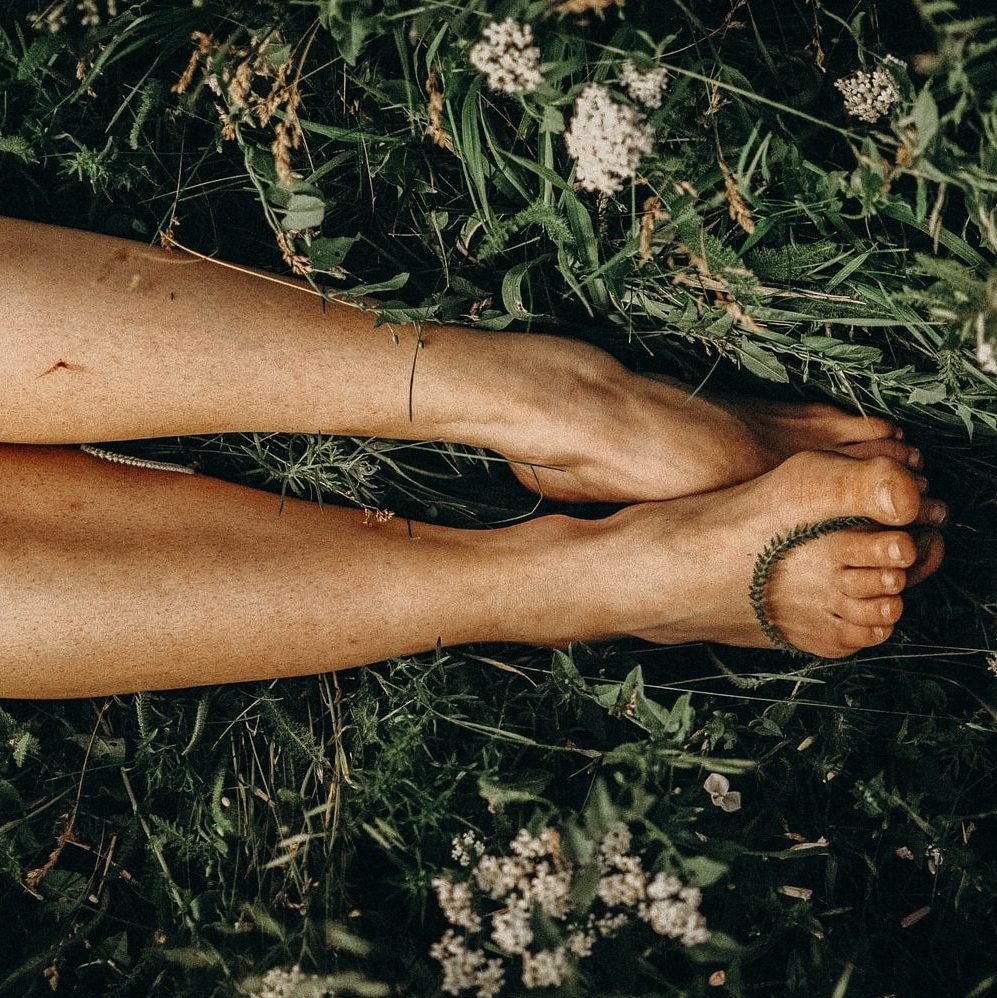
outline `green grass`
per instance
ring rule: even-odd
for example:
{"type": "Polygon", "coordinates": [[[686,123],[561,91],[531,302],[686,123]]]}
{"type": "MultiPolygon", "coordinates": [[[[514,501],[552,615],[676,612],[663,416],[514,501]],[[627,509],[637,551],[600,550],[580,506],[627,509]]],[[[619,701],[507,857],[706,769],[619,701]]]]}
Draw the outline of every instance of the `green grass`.
{"type": "MultiPolygon", "coordinates": [[[[31,29],[35,2],[0,3],[0,212],[151,241],[166,230],[190,248],[286,273],[292,251],[335,296],[377,295],[388,318],[555,331],[594,342],[636,367],[777,398],[822,398],[896,418],[926,455],[933,491],[952,503],[946,568],[914,594],[895,640],[845,663],[797,662],[775,653],[621,642],[564,656],[520,647],[461,648],[310,679],[81,702],[4,704],[0,717],[0,908],[6,916],[0,995],[192,995],[242,994],[267,968],[299,963],[341,994],[437,994],[439,973],[427,950],[445,929],[429,881],[451,868],[450,839],[470,828],[497,850],[522,826],[557,825],[582,853],[615,819],[629,821],[645,864],[702,885],[712,943],[687,951],[636,926],[598,947],[562,995],[986,995],[997,981],[992,898],[997,887],[997,681],[993,673],[997,381],[978,364],[977,345],[997,341],[997,41],[994,19],[967,2],[741,3],[629,2],[598,17],[551,16],[545,3],[124,2],[115,20],[84,30],[73,6],[55,35],[31,29]],[[672,71],[640,182],[607,199],[574,188],[560,132],[584,83],[614,80],[622,57],[639,53],[672,71]],[[256,39],[271,38],[261,69],[300,72],[302,147],[291,156],[298,182],[281,184],[271,151],[275,130],[227,105],[228,139],[200,63],[184,95],[169,92],[191,55],[193,30],[213,35],[211,72],[235,68],[256,39]],[[546,85],[523,100],[490,93],[466,56],[487,21],[509,15],[533,22],[544,53],[546,85]],[[900,106],[874,126],[846,117],[832,81],[890,52],[905,60],[900,106]],[[428,140],[427,76],[436,67],[451,151],[428,140]],[[713,807],[701,786],[708,771],[727,772],[744,805],[731,815],[713,807]],[[752,233],[732,219],[724,163],[754,223],[752,233]],[[653,194],[662,212],[642,255],[641,208],[653,194]],[[823,837],[827,847],[788,852],[794,841],[823,837]],[[813,890],[808,901],[781,892],[785,885],[813,890]]],[[[493,456],[457,447],[334,438],[236,435],[135,443],[134,451],[296,496],[374,506],[441,523],[489,525],[537,508],[493,456]]]]}

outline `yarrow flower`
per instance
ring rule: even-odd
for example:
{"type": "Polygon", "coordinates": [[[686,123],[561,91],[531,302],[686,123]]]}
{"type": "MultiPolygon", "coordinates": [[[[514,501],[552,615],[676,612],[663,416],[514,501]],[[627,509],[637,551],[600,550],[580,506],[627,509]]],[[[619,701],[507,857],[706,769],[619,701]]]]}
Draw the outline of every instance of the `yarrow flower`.
{"type": "Polygon", "coordinates": [[[474,832],[469,830],[453,839],[452,858],[463,867],[469,867],[474,860],[484,851],[484,847],[474,832]]]}
{"type": "Polygon", "coordinates": [[[576,179],[584,189],[610,195],[618,193],[636,171],[642,157],[653,150],[653,130],[637,110],[613,100],[607,87],[593,84],[586,87],[576,101],[574,114],[564,136],[569,155],[576,161],[576,179]]]}
{"type": "Polygon", "coordinates": [[[871,71],[859,70],[849,76],[836,80],[834,86],[841,92],[847,113],[860,120],[872,123],[889,114],[891,109],[900,99],[900,93],[893,75],[887,69],[878,68],[871,71]]]}
{"type": "Polygon", "coordinates": [[[676,939],[684,946],[689,947],[701,944],[709,938],[705,917],[700,913],[701,893],[698,888],[684,887],[677,878],[659,873],[647,886],[647,896],[651,902],[640,906],[639,913],[657,934],[676,939]]]}
{"type": "Polygon", "coordinates": [[[299,985],[305,984],[309,987],[308,994],[320,998],[334,994],[327,988],[322,988],[320,983],[321,979],[318,975],[308,974],[302,971],[298,965],[289,968],[277,967],[271,969],[263,975],[260,992],[253,992],[253,998],[289,998],[298,993],[299,985]]]}
{"type": "Polygon", "coordinates": [[[500,959],[487,959],[482,949],[469,949],[464,938],[450,929],[430,950],[430,955],[441,963],[443,974],[442,990],[446,993],[456,995],[469,988],[475,991],[477,998],[494,998],[501,990],[504,984],[504,973],[500,959]]]}
{"type": "Polygon", "coordinates": [[[534,42],[532,26],[520,23],[511,17],[499,22],[493,22],[484,29],[481,39],[470,49],[469,60],[474,67],[487,77],[487,86],[492,90],[509,94],[529,93],[537,89],[543,81],[541,70],[541,52],[534,42]]]}
{"type": "Polygon", "coordinates": [[[549,826],[535,833],[520,828],[509,844],[508,855],[492,855],[471,832],[453,839],[453,857],[468,868],[468,880],[459,882],[442,875],[431,881],[441,909],[450,927],[429,952],[443,967],[443,992],[456,995],[469,988],[480,998],[488,998],[501,990],[513,960],[519,960],[522,985],[527,988],[559,986],[573,976],[577,962],[590,956],[597,941],[615,935],[627,926],[643,921],[656,933],[691,948],[709,938],[705,918],[700,912],[701,891],[684,885],[677,877],[660,873],[648,878],[639,855],[632,854],[632,833],[622,821],[611,827],[599,842],[592,861],[598,874],[594,911],[574,912],[572,887],[584,868],[563,854],[560,833],[549,826]],[[533,920],[539,911],[561,925],[561,943],[553,948],[537,948],[533,920]],[[473,937],[488,941],[502,957],[488,960],[479,944],[468,941],[473,937]]]}
{"type": "Polygon", "coordinates": [[[660,108],[663,94],[669,82],[669,74],[667,69],[657,68],[642,72],[637,69],[632,61],[626,60],[622,65],[620,71],[620,80],[630,97],[637,102],[652,108],[660,108]]]}

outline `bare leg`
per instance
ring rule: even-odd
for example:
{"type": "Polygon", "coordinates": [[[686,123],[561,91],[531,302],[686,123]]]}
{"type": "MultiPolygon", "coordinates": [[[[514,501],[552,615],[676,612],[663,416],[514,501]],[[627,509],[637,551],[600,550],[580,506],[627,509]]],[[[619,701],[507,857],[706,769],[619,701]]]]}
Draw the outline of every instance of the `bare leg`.
{"type": "Polygon", "coordinates": [[[64,448],[0,446],[0,696],[29,698],[70,697],[297,675],[357,665],[432,648],[435,644],[504,639],[529,643],[557,643],[579,626],[567,559],[559,556],[570,540],[593,530],[583,522],[564,518],[563,540],[535,540],[546,528],[525,524],[493,532],[453,530],[398,520],[368,527],[359,512],[289,500],[207,478],[112,466],[64,448]]]}
{"type": "MultiPolygon", "coordinates": [[[[663,643],[704,639],[739,645],[765,646],[746,597],[753,557],[774,534],[803,520],[860,514],[896,528],[931,516],[912,476],[887,458],[861,461],[834,455],[800,455],[756,481],[709,495],[631,507],[601,522],[550,516],[495,531],[460,531],[401,521],[365,528],[360,513],[278,498],[211,479],[112,466],[61,448],[2,446],[0,464],[0,696],[37,698],[81,696],[295,675],[353,666],[446,644],[498,640],[550,645],[635,633],[663,643]]],[[[887,638],[903,607],[899,597],[917,553],[908,532],[850,530],[792,553],[772,586],[772,618],[798,647],[834,657],[887,638]]],[[[921,572],[934,570],[942,554],[937,535],[921,572]]]]}
{"type": "Polygon", "coordinates": [[[664,499],[722,488],[763,474],[799,450],[835,450],[857,457],[888,456],[918,467],[919,455],[895,437],[896,428],[886,420],[853,416],[831,407],[715,404],[679,384],[635,376],[602,351],[568,339],[427,325],[420,334],[413,326],[375,327],[371,316],[336,303],[326,306],[300,282],[277,282],[193,258],[91,234],[0,219],[0,441],[50,444],[240,430],[314,432],[456,441],[490,448],[512,460],[525,485],[560,499],[630,501],[664,499]]]}

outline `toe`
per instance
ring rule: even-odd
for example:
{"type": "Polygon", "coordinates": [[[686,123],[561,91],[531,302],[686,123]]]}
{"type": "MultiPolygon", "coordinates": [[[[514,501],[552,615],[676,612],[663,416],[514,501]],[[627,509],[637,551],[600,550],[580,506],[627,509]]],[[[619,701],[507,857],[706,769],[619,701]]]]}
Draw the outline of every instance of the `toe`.
{"type": "Polygon", "coordinates": [[[898,462],[888,457],[877,457],[866,460],[859,460],[833,453],[802,452],[787,459],[773,474],[783,477],[778,487],[788,495],[795,492],[810,515],[817,519],[847,515],[869,517],[882,524],[901,525],[913,522],[922,503],[917,481],[911,472],[898,462]]]}
{"type": "Polygon", "coordinates": [[[838,590],[842,595],[858,599],[866,599],[878,596],[899,594],[905,588],[907,572],[900,568],[845,568],[840,571],[838,590]]]}
{"type": "Polygon", "coordinates": [[[949,515],[948,505],[940,500],[929,497],[923,499],[920,505],[917,516],[913,522],[924,525],[941,526],[947,522],[949,515]]]}
{"type": "Polygon", "coordinates": [[[848,568],[904,569],[913,565],[917,557],[917,548],[914,540],[908,532],[900,531],[850,530],[839,535],[834,556],[839,559],[839,563],[848,568]]]}
{"type": "Polygon", "coordinates": [[[925,530],[919,534],[916,541],[917,557],[915,562],[908,575],[907,585],[912,586],[917,584],[935,572],[940,566],[944,558],[944,541],[941,534],[936,530],[925,530]]]}
{"type": "Polygon", "coordinates": [[[900,618],[903,611],[903,601],[899,595],[863,599],[843,598],[839,600],[835,608],[838,616],[848,623],[868,628],[880,626],[893,626],[900,618]]]}
{"type": "Polygon", "coordinates": [[[894,628],[888,624],[884,624],[868,627],[855,624],[842,620],[838,622],[837,637],[841,644],[853,652],[865,648],[871,647],[886,641],[892,635],[894,628]]]}
{"type": "Polygon", "coordinates": [[[917,448],[911,447],[892,437],[882,437],[877,439],[847,444],[836,448],[839,452],[848,456],[860,459],[867,459],[877,457],[888,457],[914,470],[920,470],[923,466],[923,456],[917,448]]]}
{"type": "Polygon", "coordinates": [[[862,462],[860,471],[852,488],[855,505],[864,504],[863,514],[872,517],[885,524],[907,524],[915,519],[921,506],[921,495],[915,478],[899,463],[887,457],[877,457],[862,462]]]}

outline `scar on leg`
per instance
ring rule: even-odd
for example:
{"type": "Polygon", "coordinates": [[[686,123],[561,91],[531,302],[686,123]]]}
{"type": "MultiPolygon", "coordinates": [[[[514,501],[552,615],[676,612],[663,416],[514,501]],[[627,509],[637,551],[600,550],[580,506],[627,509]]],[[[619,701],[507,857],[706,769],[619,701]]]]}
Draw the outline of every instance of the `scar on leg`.
{"type": "Polygon", "coordinates": [[[60,370],[64,370],[70,373],[85,373],[86,369],[84,366],[65,361],[60,359],[48,369],[38,376],[38,378],[45,377],[60,370]]]}

